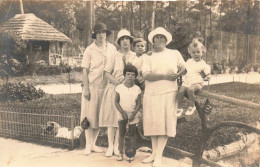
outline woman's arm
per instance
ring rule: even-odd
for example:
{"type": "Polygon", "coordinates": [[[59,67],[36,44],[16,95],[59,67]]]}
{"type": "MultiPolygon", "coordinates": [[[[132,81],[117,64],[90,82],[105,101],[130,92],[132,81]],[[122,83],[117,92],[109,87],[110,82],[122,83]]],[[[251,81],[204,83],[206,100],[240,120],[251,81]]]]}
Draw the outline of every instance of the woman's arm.
{"type": "Polygon", "coordinates": [[[88,75],[89,73],[89,69],[87,68],[83,68],[83,89],[84,97],[88,100],[90,100],[90,96],[89,85],[89,79],[88,75]]]}
{"type": "Polygon", "coordinates": [[[121,114],[124,120],[127,120],[128,118],[127,114],[126,114],[119,103],[120,102],[120,98],[119,93],[116,92],[115,99],[115,105],[118,110],[121,114]]]}
{"type": "Polygon", "coordinates": [[[151,81],[166,80],[170,80],[173,81],[175,80],[173,76],[174,75],[170,73],[168,74],[155,74],[151,72],[147,72],[143,74],[143,78],[146,80],[151,81]]]}
{"type": "Polygon", "coordinates": [[[106,71],[104,71],[105,74],[104,75],[109,81],[116,85],[120,84],[120,83],[113,75],[106,71]]]}

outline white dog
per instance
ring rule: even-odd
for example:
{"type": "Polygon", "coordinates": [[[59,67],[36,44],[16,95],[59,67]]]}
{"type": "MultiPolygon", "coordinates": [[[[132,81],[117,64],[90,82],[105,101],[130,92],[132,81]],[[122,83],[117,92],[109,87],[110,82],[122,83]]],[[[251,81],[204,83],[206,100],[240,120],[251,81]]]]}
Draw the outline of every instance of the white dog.
{"type": "Polygon", "coordinates": [[[46,134],[55,135],[55,137],[64,138],[71,140],[73,136],[73,139],[78,139],[82,132],[83,132],[83,128],[82,130],[81,126],[77,126],[72,130],[74,131],[72,131],[65,127],[61,127],[58,123],[52,121],[48,121],[47,124],[48,125],[43,126],[43,135],[46,134]]]}

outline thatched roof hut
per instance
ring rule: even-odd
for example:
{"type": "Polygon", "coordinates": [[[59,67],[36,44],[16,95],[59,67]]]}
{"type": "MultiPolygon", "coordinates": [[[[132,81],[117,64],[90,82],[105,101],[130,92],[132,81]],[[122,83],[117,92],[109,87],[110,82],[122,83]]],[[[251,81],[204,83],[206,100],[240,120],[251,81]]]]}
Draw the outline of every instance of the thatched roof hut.
{"type": "Polygon", "coordinates": [[[27,62],[26,57],[28,57],[30,63],[34,63],[40,60],[43,60],[50,63],[50,56],[58,54],[61,58],[62,50],[62,46],[64,42],[71,42],[71,40],[64,34],[57,30],[46,22],[31,13],[27,14],[17,14],[12,18],[2,24],[0,28],[0,33],[2,37],[0,44],[5,44],[5,47],[1,49],[6,51],[6,53],[13,56],[22,62],[27,62]],[[14,43],[8,42],[10,38],[14,43]],[[50,47],[56,49],[50,49],[50,47]]]}
{"type": "Polygon", "coordinates": [[[2,24],[0,32],[4,34],[6,34],[12,37],[16,40],[29,41],[29,40],[40,41],[55,41],[66,42],[70,42],[70,40],[67,36],[60,32],[50,25],[41,19],[37,17],[34,14],[31,13],[27,14],[18,14],[4,23],[2,24]]]}

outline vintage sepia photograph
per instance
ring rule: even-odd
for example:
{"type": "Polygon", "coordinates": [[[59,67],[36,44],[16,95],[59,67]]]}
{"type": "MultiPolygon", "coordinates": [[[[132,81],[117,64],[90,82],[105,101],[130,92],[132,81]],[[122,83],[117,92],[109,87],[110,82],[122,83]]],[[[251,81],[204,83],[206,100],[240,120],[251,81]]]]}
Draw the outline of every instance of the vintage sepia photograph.
{"type": "Polygon", "coordinates": [[[0,0],[0,167],[173,167],[260,167],[260,0],[96,0],[0,0]]]}

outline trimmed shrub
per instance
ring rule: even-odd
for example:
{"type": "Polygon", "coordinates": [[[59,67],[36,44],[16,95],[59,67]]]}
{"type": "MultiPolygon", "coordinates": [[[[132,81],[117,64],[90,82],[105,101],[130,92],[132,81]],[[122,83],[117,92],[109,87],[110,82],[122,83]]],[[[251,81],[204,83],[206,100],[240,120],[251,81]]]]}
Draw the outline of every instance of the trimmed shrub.
{"type": "Polygon", "coordinates": [[[42,89],[37,90],[33,85],[28,84],[24,84],[20,82],[18,83],[10,83],[4,84],[0,86],[0,101],[4,102],[11,101],[18,101],[22,102],[40,98],[43,97],[44,93],[42,89]]]}
{"type": "Polygon", "coordinates": [[[38,75],[42,75],[46,76],[51,75],[60,75],[61,73],[61,68],[58,66],[51,66],[47,65],[49,66],[40,65],[38,64],[35,69],[35,73],[38,75]]]}

